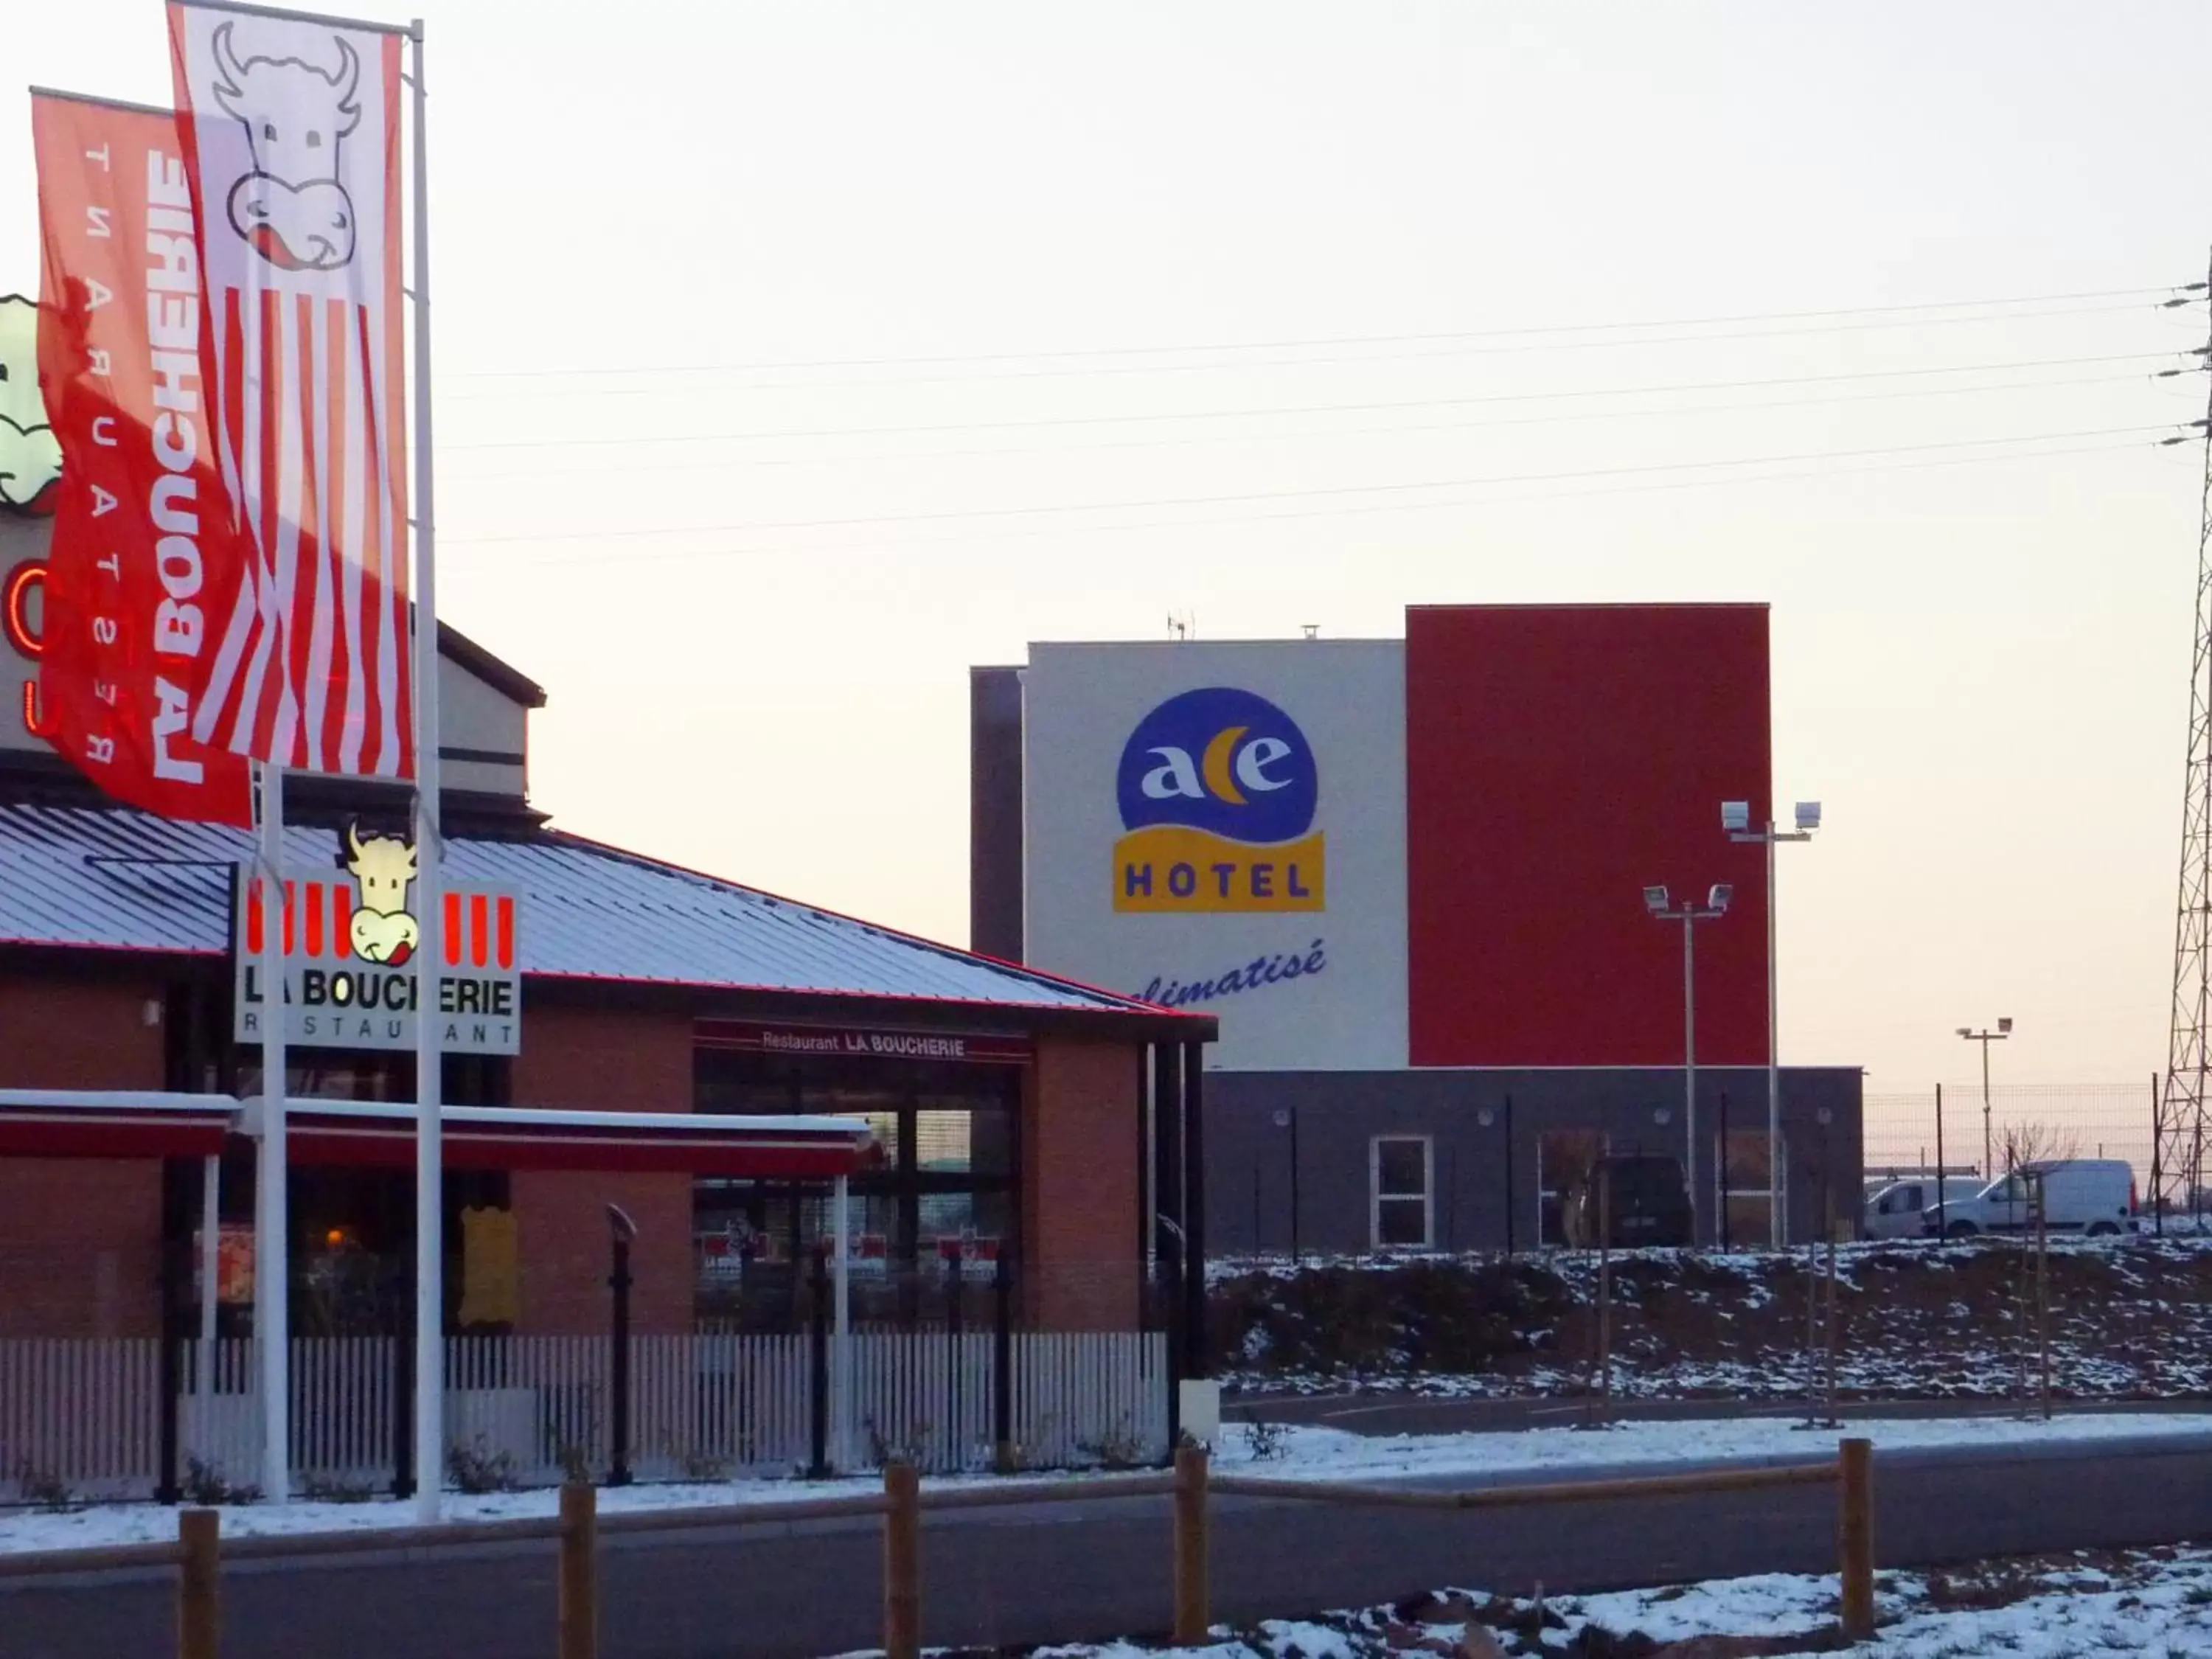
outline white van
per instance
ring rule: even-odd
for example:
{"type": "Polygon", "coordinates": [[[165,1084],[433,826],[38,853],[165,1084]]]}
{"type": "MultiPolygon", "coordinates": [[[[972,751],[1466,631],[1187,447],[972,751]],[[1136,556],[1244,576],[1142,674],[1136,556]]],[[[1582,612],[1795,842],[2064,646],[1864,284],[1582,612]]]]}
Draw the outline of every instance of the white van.
{"type": "MultiPolygon", "coordinates": [[[[1944,1237],[1962,1237],[1979,1233],[2033,1231],[2035,1220],[2033,1191],[2039,1175],[2046,1194],[2048,1230],[2098,1237],[2136,1231],[2136,1192],[2132,1169],[2125,1161],[2111,1159],[2072,1159],[2036,1165],[1991,1182],[1965,1201],[1947,1201],[1942,1225],[1944,1237]]],[[[1923,1232],[1934,1235],[1939,1221],[1932,1209],[1924,1215],[1923,1232]]]]}
{"type": "MultiPolygon", "coordinates": [[[[1939,1200],[1936,1179],[1932,1176],[1894,1180],[1875,1185],[1863,1206],[1862,1236],[1870,1240],[1923,1237],[1924,1212],[1932,1211],[1939,1200]]],[[[1988,1183],[1978,1176],[1948,1176],[1942,1181],[1942,1199],[1953,1207],[1969,1201],[1988,1183]]]]}

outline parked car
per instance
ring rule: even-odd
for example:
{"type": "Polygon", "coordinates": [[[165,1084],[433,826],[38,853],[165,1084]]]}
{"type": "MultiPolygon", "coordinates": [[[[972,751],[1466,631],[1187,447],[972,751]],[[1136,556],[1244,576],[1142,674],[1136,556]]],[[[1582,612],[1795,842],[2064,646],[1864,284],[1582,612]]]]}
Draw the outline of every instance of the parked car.
{"type": "MultiPolygon", "coordinates": [[[[2045,1226],[2051,1231],[2075,1231],[2095,1237],[2136,1231],[2136,1194],[2132,1169],[2125,1161],[2112,1159],[2070,1159],[2032,1166],[1995,1181],[1964,1201],[1947,1201],[1941,1223],[1943,1236],[1956,1238],[1982,1233],[2030,1231],[2035,1225],[2034,1188],[2039,1176],[2045,1197],[2045,1226]]],[[[1933,1236],[1940,1223],[1933,1209],[1923,1212],[1923,1233],[1933,1236]]]]}
{"type": "Polygon", "coordinates": [[[1691,1243],[1691,1212],[1684,1172],[1679,1159],[1657,1155],[1621,1155],[1599,1158],[1576,1192],[1571,1204],[1571,1240],[1589,1248],[1599,1242],[1602,1182],[1610,1182],[1610,1194],[1602,1200],[1610,1215],[1610,1247],[1686,1246],[1691,1243]]]}
{"type": "MultiPolygon", "coordinates": [[[[1933,1211],[1938,1198],[1936,1178],[1929,1176],[1893,1180],[1876,1184],[1869,1193],[1863,1212],[1862,1233],[1868,1240],[1922,1237],[1924,1212],[1933,1211]]],[[[1942,1196],[1948,1208],[1957,1206],[1972,1199],[1988,1183],[1979,1176],[1951,1176],[1942,1178],[1942,1196]]]]}

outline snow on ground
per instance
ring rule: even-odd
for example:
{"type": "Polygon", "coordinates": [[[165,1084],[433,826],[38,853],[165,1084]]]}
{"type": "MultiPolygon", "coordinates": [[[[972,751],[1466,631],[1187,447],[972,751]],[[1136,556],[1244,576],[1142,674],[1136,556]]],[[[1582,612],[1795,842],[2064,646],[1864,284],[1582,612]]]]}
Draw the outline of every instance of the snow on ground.
{"type": "Polygon", "coordinates": [[[1833,1634],[1838,1588],[1835,1577],[1771,1575],[1605,1595],[1551,1597],[1542,1603],[1472,1591],[1443,1591],[1410,1603],[1215,1631],[1208,1646],[1158,1650],[1127,1642],[1039,1649],[1030,1659],[1387,1659],[1407,1654],[1465,1654],[1470,1625],[1485,1629],[1507,1659],[1547,1655],[1668,1655],[1701,1638],[1747,1638],[1763,1656],[1847,1653],[1873,1659],[2182,1659],[2212,1650],[2212,1552],[2185,1547],[2018,1563],[1993,1563],[1948,1574],[1886,1575],[1878,1584],[1876,1638],[1852,1646],[1837,1646],[1833,1634]]]}
{"type": "Polygon", "coordinates": [[[1950,1447],[2015,1447],[2087,1442],[2150,1434],[2212,1437],[2212,1414],[2109,1413],[2040,1420],[1998,1416],[1946,1419],[1855,1420],[1840,1428],[1801,1429],[1793,1419],[1777,1418],[1620,1423],[1589,1430],[1570,1426],[1510,1431],[1370,1437],[1314,1425],[1225,1424],[1214,1464],[1217,1473],[1295,1480],[1381,1480],[1461,1474],[1486,1476],[1615,1466],[1811,1459],[1829,1455],[1844,1436],[1865,1437],[1880,1451],[1950,1447]]]}
{"type": "MultiPolygon", "coordinates": [[[[1947,1447],[2014,1447],[2103,1441],[2139,1434],[2212,1436],[2212,1414],[2135,1414],[2115,1413],[2030,1421],[2010,1418],[1857,1422],[1844,1429],[1802,1430],[1775,1419],[1626,1423],[1589,1431],[1565,1427],[1504,1432],[1369,1437],[1317,1426],[1225,1425],[1213,1464],[1218,1473],[1271,1479],[1380,1482],[1422,1477],[1504,1477],[1562,1470],[1804,1459],[1829,1455],[1843,1433],[1865,1436],[1881,1450],[1947,1447]]],[[[92,1547],[173,1540],[174,1510],[142,1503],[0,1514],[0,1553],[92,1547]]],[[[654,1509],[776,1504],[880,1492],[879,1477],[862,1476],[823,1481],[764,1480],[641,1486],[601,1491],[598,1502],[603,1515],[654,1509]]],[[[403,1527],[416,1522],[412,1501],[225,1505],[221,1527],[228,1537],[403,1527]]],[[[540,1491],[473,1496],[448,1494],[443,1518],[457,1521],[550,1516],[557,1510],[557,1493],[540,1491]]],[[[928,1486],[1013,1484],[1044,1477],[929,1479],[928,1486]]]]}

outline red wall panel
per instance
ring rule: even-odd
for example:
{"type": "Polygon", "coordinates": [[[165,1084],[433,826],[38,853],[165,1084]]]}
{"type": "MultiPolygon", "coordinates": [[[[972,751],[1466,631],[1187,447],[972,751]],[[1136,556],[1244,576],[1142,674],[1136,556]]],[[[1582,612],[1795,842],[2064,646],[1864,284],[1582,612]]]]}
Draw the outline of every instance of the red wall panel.
{"type": "Polygon", "coordinates": [[[1698,1062],[1765,1064],[1766,981],[1764,849],[1727,839],[1718,813],[1723,799],[1749,799],[1756,823],[1765,822],[1771,793],[1768,614],[1765,605],[1415,607],[1407,611],[1407,700],[1410,1048],[1414,1066],[1680,1065],[1684,1036],[1680,924],[1660,925],[1644,914],[1640,889],[1664,882],[1678,898],[1727,881],[1736,890],[1729,915],[1697,928],[1698,1062]]]}

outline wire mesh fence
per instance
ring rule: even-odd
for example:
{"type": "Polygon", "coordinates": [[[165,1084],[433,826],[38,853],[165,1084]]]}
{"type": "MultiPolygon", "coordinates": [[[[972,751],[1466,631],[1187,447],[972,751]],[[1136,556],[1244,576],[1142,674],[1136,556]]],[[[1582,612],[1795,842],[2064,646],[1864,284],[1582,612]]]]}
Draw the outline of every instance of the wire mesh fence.
{"type": "Polygon", "coordinates": [[[2150,1189],[2160,1080],[2148,1071],[2136,1081],[2079,1084],[1996,1084],[1985,1093],[1978,1080],[1911,1091],[1868,1092],[1863,1098],[1863,1169],[1869,1182],[1936,1171],[1992,1179],[2023,1164],[2081,1158],[2114,1158],[2129,1164],[2147,1196],[2150,1189]]]}

